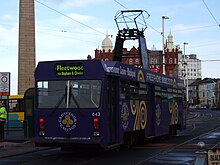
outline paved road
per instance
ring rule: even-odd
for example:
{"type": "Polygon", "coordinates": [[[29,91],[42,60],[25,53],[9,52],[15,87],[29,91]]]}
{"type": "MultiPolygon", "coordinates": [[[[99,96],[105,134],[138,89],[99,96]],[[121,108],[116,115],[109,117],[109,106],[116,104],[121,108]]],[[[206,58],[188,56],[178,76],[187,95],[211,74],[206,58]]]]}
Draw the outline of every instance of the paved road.
{"type": "Polygon", "coordinates": [[[194,163],[196,156],[195,152],[197,151],[197,143],[201,141],[206,142],[206,148],[213,146],[213,144],[217,144],[220,139],[220,131],[218,128],[220,125],[220,112],[216,111],[192,111],[187,116],[187,128],[185,131],[179,132],[177,136],[156,138],[143,144],[141,144],[134,146],[130,149],[123,148],[118,152],[113,151],[101,153],[94,151],[87,151],[82,153],[73,151],[71,152],[61,152],[59,148],[49,149],[45,150],[45,148],[35,148],[32,141],[21,141],[17,142],[15,141],[11,141],[0,143],[1,148],[0,151],[0,155],[1,159],[0,164],[8,164],[6,165],[15,164],[38,164],[45,165],[49,163],[54,165],[59,164],[66,164],[64,165],[73,164],[77,164],[96,165],[103,164],[107,165],[118,164],[134,165],[155,164],[190,164],[194,163]],[[209,131],[216,128],[213,132],[210,132],[209,131]],[[10,157],[10,155],[17,155],[17,156],[10,157]],[[208,135],[203,133],[208,132],[208,135]],[[21,154],[23,153],[29,153],[27,154],[21,154]]]}

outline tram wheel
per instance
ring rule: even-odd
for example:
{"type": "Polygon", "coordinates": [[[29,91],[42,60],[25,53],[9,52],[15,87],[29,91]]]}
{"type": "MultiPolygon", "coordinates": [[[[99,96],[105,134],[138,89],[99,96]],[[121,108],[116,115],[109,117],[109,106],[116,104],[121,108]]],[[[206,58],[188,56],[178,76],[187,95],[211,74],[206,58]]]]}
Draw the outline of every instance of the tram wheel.
{"type": "Polygon", "coordinates": [[[174,136],[177,135],[177,129],[175,125],[171,125],[170,128],[170,135],[174,136]]]}
{"type": "Polygon", "coordinates": [[[134,135],[132,132],[127,132],[126,134],[125,132],[124,139],[124,146],[128,147],[126,148],[131,148],[131,147],[133,144],[135,140],[134,135]]]}

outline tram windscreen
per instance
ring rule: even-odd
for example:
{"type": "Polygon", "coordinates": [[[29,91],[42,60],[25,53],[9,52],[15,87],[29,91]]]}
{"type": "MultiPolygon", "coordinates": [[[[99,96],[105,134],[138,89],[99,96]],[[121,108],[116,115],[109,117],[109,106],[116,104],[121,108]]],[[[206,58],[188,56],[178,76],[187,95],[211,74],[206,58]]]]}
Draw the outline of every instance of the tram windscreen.
{"type": "Polygon", "coordinates": [[[51,109],[64,108],[97,108],[100,106],[101,90],[101,84],[102,86],[101,80],[66,80],[64,81],[60,80],[58,81],[38,81],[37,84],[37,108],[47,108],[51,109]]]}

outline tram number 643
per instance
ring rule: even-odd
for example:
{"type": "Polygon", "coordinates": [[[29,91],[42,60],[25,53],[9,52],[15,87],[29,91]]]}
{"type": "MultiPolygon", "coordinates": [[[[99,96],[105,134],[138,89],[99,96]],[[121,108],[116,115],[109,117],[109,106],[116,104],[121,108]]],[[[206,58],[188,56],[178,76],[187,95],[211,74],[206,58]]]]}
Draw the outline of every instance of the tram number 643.
{"type": "Polygon", "coordinates": [[[92,112],[92,116],[101,116],[101,113],[99,112],[92,112]]]}

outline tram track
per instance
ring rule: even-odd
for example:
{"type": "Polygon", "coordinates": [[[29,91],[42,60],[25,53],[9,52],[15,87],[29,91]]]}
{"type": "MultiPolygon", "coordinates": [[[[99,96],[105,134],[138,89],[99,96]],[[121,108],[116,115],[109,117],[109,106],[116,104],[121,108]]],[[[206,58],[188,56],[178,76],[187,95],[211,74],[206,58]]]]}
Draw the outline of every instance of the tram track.
{"type": "MultiPolygon", "coordinates": [[[[205,143],[204,149],[215,149],[220,146],[220,127],[218,127],[213,129],[208,132],[187,140],[179,144],[173,145],[167,145],[168,148],[164,149],[149,157],[135,164],[136,165],[140,165],[149,164],[149,162],[159,162],[156,164],[163,164],[162,159],[166,160],[166,162],[169,161],[169,157],[171,157],[171,155],[175,155],[175,153],[178,153],[179,155],[177,156],[181,157],[179,152],[180,151],[184,152],[183,153],[183,154],[187,152],[192,153],[192,154],[187,155],[192,158],[193,161],[187,163],[193,163],[195,160],[195,153],[198,149],[198,142],[208,141],[212,140],[212,143],[206,144],[205,143]],[[158,161],[158,157],[159,159],[161,161],[158,161]],[[215,134],[215,136],[212,135],[215,134]]],[[[170,164],[173,164],[173,160],[170,160],[170,164]]],[[[182,160],[177,161],[180,163],[182,160]]]]}
{"type": "Polygon", "coordinates": [[[16,162],[16,164],[29,165],[29,164],[33,165],[38,164],[45,165],[49,163],[53,163],[55,165],[64,162],[65,165],[73,164],[82,165],[99,165],[104,164],[106,165],[119,164],[136,165],[160,165],[165,164],[167,165],[176,163],[176,165],[183,164],[193,164],[196,158],[196,151],[198,151],[197,146],[198,142],[205,142],[205,149],[215,149],[220,147],[220,117],[219,119],[220,113],[214,112],[213,111],[212,115],[206,112],[200,111],[202,112],[193,112],[190,118],[187,119],[187,126],[186,130],[181,131],[175,136],[167,136],[154,138],[147,141],[141,144],[136,144],[128,149],[122,147],[119,151],[115,151],[97,152],[94,150],[91,152],[88,151],[80,152],[76,150],[72,151],[60,151],[60,148],[44,148],[44,150],[39,150],[22,154],[16,155],[2,159],[0,165],[4,160],[7,165],[9,160],[11,162],[16,162]]]}

